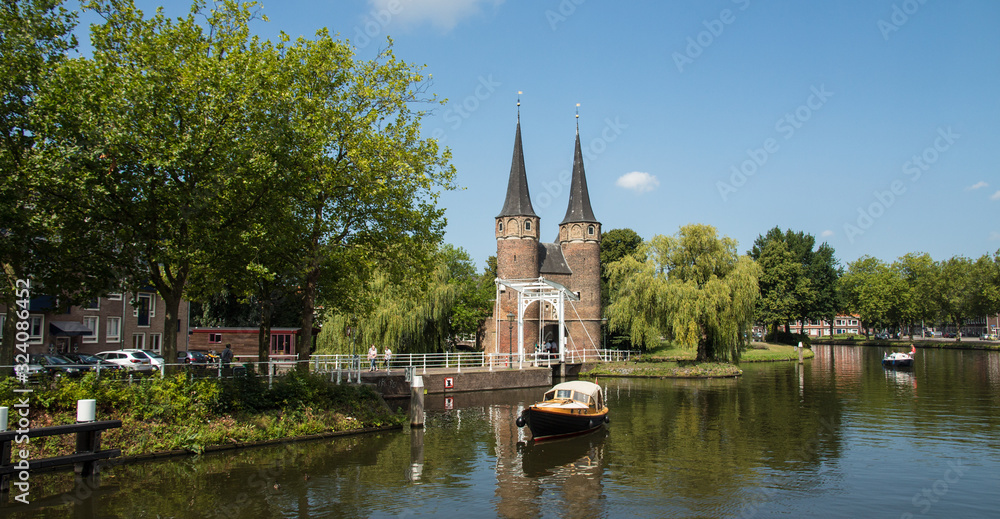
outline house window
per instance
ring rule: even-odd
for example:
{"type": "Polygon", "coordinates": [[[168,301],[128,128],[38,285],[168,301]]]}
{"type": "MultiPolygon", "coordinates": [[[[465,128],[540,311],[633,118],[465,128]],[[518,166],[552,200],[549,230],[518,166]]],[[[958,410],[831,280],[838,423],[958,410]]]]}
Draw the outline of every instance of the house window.
{"type": "Polygon", "coordinates": [[[110,301],[121,301],[123,297],[122,293],[111,293],[106,296],[106,298],[110,301]]]}
{"type": "Polygon", "coordinates": [[[112,343],[116,343],[120,341],[121,327],[121,317],[108,317],[107,319],[106,328],[107,342],[112,343]]]}
{"type": "Polygon", "coordinates": [[[150,319],[155,316],[155,295],[150,293],[139,293],[137,297],[133,312],[133,316],[137,318],[137,326],[146,327],[150,326],[150,319]]]}
{"type": "Polygon", "coordinates": [[[6,319],[6,314],[0,314],[0,334],[2,334],[6,319]]]}
{"type": "Polygon", "coordinates": [[[161,334],[157,333],[151,333],[149,337],[150,339],[150,349],[157,353],[161,353],[161,334]]]}
{"type": "Polygon", "coordinates": [[[292,350],[292,334],[272,334],[271,339],[271,354],[284,355],[291,354],[292,350]]]}
{"type": "Polygon", "coordinates": [[[220,333],[209,333],[208,343],[212,344],[216,344],[221,343],[222,339],[222,334],[220,333]]]}
{"type": "Polygon", "coordinates": [[[133,342],[132,349],[145,349],[145,333],[138,333],[133,335],[133,342]]]}
{"type": "Polygon", "coordinates": [[[81,308],[84,310],[100,310],[100,298],[95,298],[83,304],[81,308]]]}
{"type": "Polygon", "coordinates": [[[29,342],[33,344],[39,344],[42,342],[43,328],[43,316],[29,316],[29,342]]]}
{"type": "Polygon", "coordinates": [[[83,323],[90,331],[90,336],[82,336],[82,342],[87,343],[94,343],[98,342],[98,334],[99,318],[96,316],[85,316],[83,323]]]}

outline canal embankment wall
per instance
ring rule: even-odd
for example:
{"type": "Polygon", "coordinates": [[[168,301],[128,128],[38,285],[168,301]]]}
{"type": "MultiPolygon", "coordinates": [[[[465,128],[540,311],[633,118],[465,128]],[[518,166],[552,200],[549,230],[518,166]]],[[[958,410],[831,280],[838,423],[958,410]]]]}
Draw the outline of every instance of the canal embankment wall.
{"type": "MultiPolygon", "coordinates": [[[[553,370],[548,367],[525,367],[521,369],[465,369],[461,371],[441,369],[416,370],[415,374],[422,377],[426,394],[437,394],[496,390],[505,389],[552,386],[553,370]]],[[[410,398],[410,384],[405,379],[404,373],[390,375],[382,374],[373,375],[365,374],[363,382],[373,385],[384,398],[410,398]]]]}

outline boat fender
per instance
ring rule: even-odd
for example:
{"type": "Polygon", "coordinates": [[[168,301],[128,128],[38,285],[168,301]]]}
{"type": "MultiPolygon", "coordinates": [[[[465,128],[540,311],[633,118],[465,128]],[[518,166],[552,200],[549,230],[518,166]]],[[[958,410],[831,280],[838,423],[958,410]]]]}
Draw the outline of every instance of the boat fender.
{"type": "Polygon", "coordinates": [[[516,419],[516,423],[517,427],[524,427],[526,423],[524,417],[520,416],[516,419]]]}
{"type": "Polygon", "coordinates": [[[605,423],[610,423],[610,416],[606,415],[604,419],[605,423]]]}

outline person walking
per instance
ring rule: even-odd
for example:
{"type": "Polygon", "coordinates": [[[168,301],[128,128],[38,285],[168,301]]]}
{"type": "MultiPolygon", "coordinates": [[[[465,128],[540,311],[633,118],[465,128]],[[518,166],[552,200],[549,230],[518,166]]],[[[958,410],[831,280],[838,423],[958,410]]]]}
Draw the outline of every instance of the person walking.
{"type": "Polygon", "coordinates": [[[384,359],[386,370],[387,376],[390,372],[390,364],[392,353],[389,347],[387,345],[384,352],[384,359]]]}
{"type": "Polygon", "coordinates": [[[224,350],[221,355],[221,360],[223,368],[228,368],[233,357],[233,353],[231,347],[231,345],[227,343],[224,350]]]}
{"type": "Polygon", "coordinates": [[[376,348],[374,344],[372,344],[368,352],[368,358],[370,362],[370,366],[368,371],[371,372],[376,371],[376,361],[378,353],[376,348]]]}

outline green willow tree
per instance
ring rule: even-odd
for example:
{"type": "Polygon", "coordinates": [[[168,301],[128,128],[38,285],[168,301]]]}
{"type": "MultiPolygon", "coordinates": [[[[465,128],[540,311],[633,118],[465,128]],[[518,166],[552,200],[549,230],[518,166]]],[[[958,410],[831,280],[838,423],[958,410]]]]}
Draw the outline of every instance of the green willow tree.
{"type": "Polygon", "coordinates": [[[442,240],[444,224],[443,209],[436,206],[439,189],[451,189],[455,168],[449,164],[450,152],[439,149],[436,140],[420,138],[420,120],[427,113],[413,106],[435,100],[424,95],[424,80],[419,67],[397,60],[389,47],[370,60],[355,60],[350,44],[332,39],[325,29],[311,39],[300,38],[293,43],[286,38],[279,47],[283,74],[290,80],[286,94],[291,102],[284,113],[282,148],[286,154],[280,165],[295,178],[297,187],[290,198],[291,219],[286,231],[295,237],[289,250],[297,260],[291,274],[303,298],[302,321],[297,350],[300,360],[308,359],[317,304],[332,310],[355,305],[341,291],[366,284],[370,272],[378,272],[380,282],[395,284],[410,276],[425,276],[433,266],[433,246],[442,240]]]}
{"type": "MultiPolygon", "coordinates": [[[[180,302],[190,291],[189,281],[198,270],[210,268],[219,253],[235,245],[253,214],[268,202],[269,190],[282,183],[273,153],[275,140],[272,115],[282,108],[283,92],[278,88],[273,49],[248,34],[253,5],[219,1],[207,12],[202,2],[194,2],[186,17],[171,20],[159,12],[148,18],[128,0],[99,0],[86,5],[104,19],[92,27],[93,56],[64,61],[44,98],[58,115],[46,128],[46,185],[60,194],[69,210],[57,213],[60,220],[77,233],[99,224],[114,241],[104,252],[132,290],[151,285],[163,299],[166,323],[177,323],[180,302]]],[[[170,324],[164,328],[163,356],[175,359],[179,327],[170,324]]]]}
{"type": "Polygon", "coordinates": [[[400,282],[394,282],[391,276],[378,271],[367,285],[362,297],[365,301],[358,313],[339,313],[328,317],[321,333],[317,350],[330,353],[360,353],[373,343],[381,352],[386,346],[399,353],[438,352],[449,345],[453,348],[459,337],[474,334],[486,317],[491,307],[492,290],[482,299],[481,280],[476,274],[474,263],[464,250],[445,244],[435,254],[435,268],[429,279],[423,281],[418,277],[405,278],[400,282]]]}
{"type": "Polygon", "coordinates": [[[697,351],[697,360],[738,361],[741,353],[750,342],[746,334],[753,321],[755,304],[759,294],[758,279],[761,269],[751,258],[738,255],[736,241],[727,237],[718,238],[715,227],[693,224],[682,227],[675,236],[655,236],[644,244],[639,254],[626,256],[608,266],[612,301],[607,311],[611,330],[628,332],[633,343],[647,347],[658,345],[663,336],[697,351]]]}

